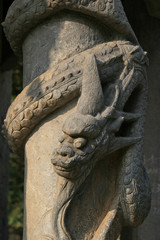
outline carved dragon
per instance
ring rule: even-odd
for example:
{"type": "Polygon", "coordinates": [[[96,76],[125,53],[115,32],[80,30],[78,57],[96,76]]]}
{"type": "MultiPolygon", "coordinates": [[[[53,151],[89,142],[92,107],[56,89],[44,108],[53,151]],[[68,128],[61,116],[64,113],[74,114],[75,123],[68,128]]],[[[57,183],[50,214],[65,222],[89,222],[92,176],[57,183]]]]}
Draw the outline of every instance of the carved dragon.
{"type": "MultiPolygon", "coordinates": [[[[148,213],[150,205],[150,196],[149,183],[142,162],[143,129],[146,97],[145,92],[146,85],[145,81],[146,75],[145,70],[145,66],[147,59],[141,48],[124,41],[115,41],[115,42],[99,45],[76,56],[63,62],[67,65],[65,72],[59,71],[56,76],[55,69],[50,70],[34,80],[30,85],[26,87],[11,106],[8,112],[5,122],[4,131],[12,149],[17,151],[22,150],[26,138],[37,123],[49,113],[79,95],[81,90],[81,96],[77,105],[77,111],[73,114],[64,122],[63,129],[63,134],[60,140],[60,147],[54,151],[52,158],[52,163],[57,174],[65,179],[59,190],[52,220],[53,233],[45,233],[45,228],[41,237],[54,240],[63,239],[74,239],[76,233],[68,231],[66,227],[66,218],[67,212],[72,206],[76,195],[92,173],[99,162],[110,161],[110,155],[114,152],[124,148],[123,157],[120,157],[114,180],[117,184],[112,194],[112,203],[110,197],[107,193],[101,211],[101,222],[100,226],[103,230],[100,237],[98,226],[89,226],[89,234],[86,238],[82,233],[82,239],[110,239],[113,234],[113,239],[117,239],[123,226],[127,225],[136,226],[142,222],[148,213]],[[75,70],[76,74],[70,71],[69,66],[70,62],[74,62],[76,66],[75,70]],[[138,99],[129,99],[136,92],[138,99]],[[104,217],[102,213],[104,211],[106,202],[107,202],[106,214],[104,217]],[[108,71],[116,66],[116,72],[108,71]],[[130,101],[131,109],[127,109],[128,101],[130,101]],[[41,84],[41,93],[39,90],[39,81],[41,84]],[[125,49],[131,49],[126,54],[125,49]],[[81,66],[76,64],[80,60],[81,66]],[[120,227],[114,227],[116,223],[120,227]],[[51,76],[48,81],[47,76],[51,76]],[[124,134],[125,132],[126,136],[120,136],[124,134]],[[30,95],[34,92],[34,96],[30,95]]],[[[111,182],[105,184],[110,188],[111,182]]]]}
{"type": "Polygon", "coordinates": [[[16,0],[11,8],[4,24],[4,28],[12,47],[19,55],[21,51],[19,47],[23,41],[24,36],[41,21],[64,9],[83,13],[101,20],[105,26],[112,28],[117,34],[112,42],[103,43],[67,58],[54,67],[32,81],[19,95],[9,108],[3,128],[3,132],[12,150],[18,153],[22,153],[27,138],[37,124],[50,113],[66,104],[73,99],[80,96],[77,105],[76,112],[69,116],[64,122],[58,148],[54,149],[51,161],[58,176],[58,190],[50,218],[51,229],[42,222],[42,231],[38,239],[59,240],[66,240],[77,239],[78,233],[78,240],[118,240],[123,226],[136,226],[143,222],[148,213],[150,206],[150,188],[148,178],[142,163],[143,157],[143,135],[146,101],[146,69],[147,59],[146,55],[138,44],[135,36],[127,20],[120,1],[116,0],[77,1],[45,0],[24,1],[16,0]]]}
{"type": "MultiPolygon", "coordinates": [[[[99,77],[94,55],[88,55],[87,60],[87,64],[88,68],[84,70],[82,85],[82,92],[77,107],[77,111],[73,114],[64,122],[63,129],[64,136],[60,140],[61,146],[53,152],[52,162],[58,175],[66,178],[66,182],[67,188],[63,185],[57,198],[57,203],[55,205],[60,207],[55,209],[53,217],[54,233],[53,239],[73,239],[65,226],[65,221],[67,209],[72,207],[74,197],[83,183],[99,161],[103,160],[110,161],[107,156],[116,151],[123,148],[130,147],[126,154],[127,156],[131,150],[133,155],[126,159],[126,157],[119,159],[120,163],[120,172],[117,177],[120,183],[115,191],[120,193],[115,195],[112,200],[114,204],[109,207],[108,212],[112,209],[113,205],[116,210],[113,215],[105,218],[108,228],[102,220],[101,233],[96,229],[95,233],[89,237],[83,237],[80,239],[111,239],[110,234],[114,235],[113,239],[117,239],[120,232],[119,228],[115,231],[115,227],[113,223],[118,217],[120,211],[120,220],[117,220],[121,226],[125,225],[136,226],[141,223],[148,213],[150,196],[149,191],[149,183],[144,169],[140,159],[137,159],[136,152],[139,147],[142,143],[142,133],[139,131],[127,137],[116,136],[123,123],[127,121],[134,123],[134,129],[137,124],[141,126],[144,112],[140,109],[135,112],[123,112],[124,105],[122,99],[122,95],[127,100],[131,92],[123,91],[123,85],[126,79],[123,79],[122,85],[115,83],[115,92],[113,102],[108,106],[104,105],[105,100],[99,77]],[[141,174],[135,174],[139,170],[141,174]],[[142,211],[142,205],[145,206],[142,211]]],[[[133,77],[135,73],[135,69],[131,69],[132,74],[127,75],[127,86],[133,81],[133,77]]],[[[137,84],[132,89],[132,93],[137,86],[143,84],[143,76],[140,77],[141,73],[139,71],[139,79],[137,84]]],[[[70,221],[69,216],[67,221],[70,221]]],[[[72,232],[74,240],[74,233],[72,232]]]]}

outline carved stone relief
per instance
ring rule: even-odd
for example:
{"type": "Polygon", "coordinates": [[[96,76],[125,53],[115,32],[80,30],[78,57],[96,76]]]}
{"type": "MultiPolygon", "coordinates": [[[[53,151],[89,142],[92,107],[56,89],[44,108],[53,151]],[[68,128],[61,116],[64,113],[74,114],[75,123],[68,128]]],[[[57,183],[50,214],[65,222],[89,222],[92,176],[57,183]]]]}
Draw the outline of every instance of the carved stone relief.
{"type": "Polygon", "coordinates": [[[142,223],[148,213],[150,206],[150,185],[142,162],[143,154],[143,138],[147,91],[146,74],[146,66],[148,62],[146,54],[139,45],[126,17],[120,0],[96,1],[35,1],[15,1],[9,11],[4,24],[4,29],[12,47],[17,54],[21,54],[20,44],[23,44],[23,49],[25,88],[9,108],[4,125],[4,133],[12,150],[20,154],[25,152],[26,166],[26,201],[24,239],[38,239],[63,240],[67,239],[88,240],[103,240],[120,239],[120,234],[123,226],[136,226],[142,223]],[[56,37],[54,41],[50,36],[54,31],[56,37]],[[43,47],[43,41],[48,43],[47,47],[43,47]],[[42,53],[39,57],[35,57],[38,51],[42,53]],[[36,43],[32,50],[32,40],[36,43]],[[48,63],[48,54],[50,54],[50,62],[48,63]],[[46,33],[46,40],[42,39],[46,33]]]}

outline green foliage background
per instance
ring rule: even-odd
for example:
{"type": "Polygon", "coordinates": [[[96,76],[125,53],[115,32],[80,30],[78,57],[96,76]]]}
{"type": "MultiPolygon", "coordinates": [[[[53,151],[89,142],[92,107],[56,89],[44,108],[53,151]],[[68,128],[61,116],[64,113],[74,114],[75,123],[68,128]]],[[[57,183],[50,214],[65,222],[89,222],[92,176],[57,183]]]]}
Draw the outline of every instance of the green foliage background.
{"type": "MultiPolygon", "coordinates": [[[[9,179],[9,183],[8,204],[8,218],[9,232],[12,233],[17,234],[22,237],[23,227],[23,215],[24,195],[24,159],[20,158],[20,157],[13,153],[11,153],[10,156],[10,169],[9,173],[10,173],[9,179]]],[[[17,95],[21,92],[22,88],[22,63],[18,62],[13,70],[12,81],[12,94],[11,101],[13,101],[17,95]]]]}

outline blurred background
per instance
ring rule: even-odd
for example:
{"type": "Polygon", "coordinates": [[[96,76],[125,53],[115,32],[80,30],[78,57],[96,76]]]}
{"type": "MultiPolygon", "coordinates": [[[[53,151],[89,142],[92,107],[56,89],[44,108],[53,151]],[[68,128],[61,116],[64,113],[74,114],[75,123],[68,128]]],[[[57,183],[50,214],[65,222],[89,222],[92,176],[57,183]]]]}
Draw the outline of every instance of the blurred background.
{"type": "MultiPolygon", "coordinates": [[[[24,172],[24,161],[14,154],[9,152],[7,144],[0,134],[0,240],[4,240],[8,239],[17,240],[22,239],[23,223],[23,194],[24,172]]],[[[1,26],[0,31],[0,127],[1,127],[6,114],[6,112],[10,104],[14,99],[22,90],[22,75],[23,67],[22,60],[16,58],[11,49],[4,35],[3,31],[1,26]]],[[[9,7],[13,1],[11,0],[0,0],[0,22],[3,22],[9,7]]]]}
{"type": "MultiPolygon", "coordinates": [[[[122,0],[125,11],[140,43],[144,50],[148,52],[148,56],[150,61],[150,66],[148,70],[148,84],[149,88],[148,107],[148,111],[146,123],[145,144],[145,149],[144,162],[151,181],[152,191],[152,205],[150,214],[142,226],[136,229],[124,228],[122,236],[122,240],[160,240],[159,226],[160,218],[160,142],[160,92],[160,9],[160,0],[122,0]]],[[[24,163],[23,159],[19,158],[16,154],[10,153],[7,144],[1,134],[0,137],[0,240],[22,240],[23,224],[23,203],[24,163]]],[[[1,128],[8,108],[10,104],[14,99],[22,90],[22,83],[23,61],[24,60],[16,58],[9,45],[4,35],[2,27],[0,27],[0,128],[1,128]]],[[[0,22],[4,21],[7,11],[13,0],[0,0],[0,22]]]]}

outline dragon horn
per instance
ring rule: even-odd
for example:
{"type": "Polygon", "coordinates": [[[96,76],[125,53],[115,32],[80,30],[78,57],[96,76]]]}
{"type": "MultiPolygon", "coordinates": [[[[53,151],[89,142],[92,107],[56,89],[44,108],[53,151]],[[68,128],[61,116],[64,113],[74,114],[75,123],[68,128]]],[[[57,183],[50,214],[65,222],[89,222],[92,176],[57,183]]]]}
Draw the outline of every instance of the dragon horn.
{"type": "Polygon", "coordinates": [[[82,92],[79,100],[77,106],[77,112],[84,114],[89,114],[94,116],[104,108],[104,98],[101,83],[98,72],[96,60],[94,55],[93,54],[89,54],[87,55],[86,56],[84,70],[83,74],[82,87],[82,92]]]}

